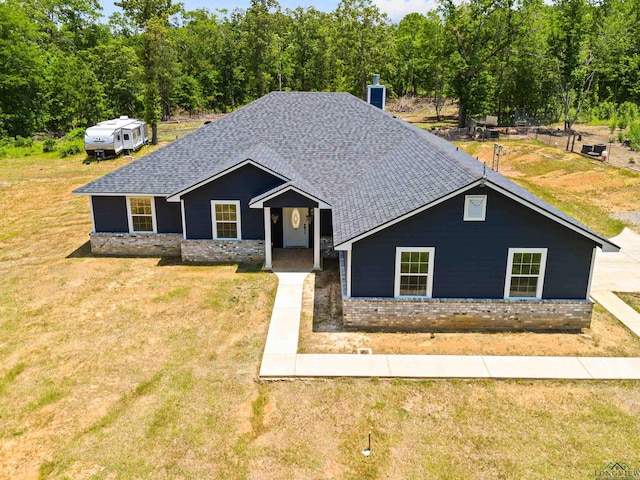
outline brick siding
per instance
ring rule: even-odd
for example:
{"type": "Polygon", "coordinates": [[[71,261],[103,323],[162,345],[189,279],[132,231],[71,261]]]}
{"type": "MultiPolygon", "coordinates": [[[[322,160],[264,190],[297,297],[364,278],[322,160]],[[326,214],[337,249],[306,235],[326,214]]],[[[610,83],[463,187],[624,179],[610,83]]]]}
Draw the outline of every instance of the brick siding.
{"type": "Polygon", "coordinates": [[[593,303],[586,300],[542,300],[536,301],[468,299],[442,299],[402,300],[375,298],[349,298],[343,300],[343,325],[345,330],[408,332],[461,332],[465,331],[486,332],[515,331],[577,331],[590,326],[593,303]]]}
{"type": "Polygon", "coordinates": [[[180,246],[182,239],[182,235],[178,234],[138,233],[134,234],[126,233],[91,233],[90,238],[91,250],[93,254],[100,255],[129,256],[180,256],[181,251],[180,246]]]}
{"type": "Polygon", "coordinates": [[[255,262],[264,261],[264,257],[265,253],[263,240],[183,240],[181,244],[182,260],[186,262],[199,263],[224,263],[255,262]]]}

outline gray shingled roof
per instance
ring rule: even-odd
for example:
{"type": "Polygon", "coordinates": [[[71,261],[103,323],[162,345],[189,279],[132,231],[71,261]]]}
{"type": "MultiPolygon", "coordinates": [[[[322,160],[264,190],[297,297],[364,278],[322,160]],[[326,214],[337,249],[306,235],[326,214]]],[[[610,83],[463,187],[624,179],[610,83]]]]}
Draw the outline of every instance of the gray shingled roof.
{"type": "Polygon", "coordinates": [[[282,175],[294,186],[333,205],[334,241],[336,246],[471,184],[486,176],[487,180],[592,236],[607,241],[578,222],[499,174],[489,169],[448,142],[392,116],[346,93],[273,92],[241,109],[76,190],[77,194],[144,194],[168,197],[219,174],[248,159],[282,175]]]}

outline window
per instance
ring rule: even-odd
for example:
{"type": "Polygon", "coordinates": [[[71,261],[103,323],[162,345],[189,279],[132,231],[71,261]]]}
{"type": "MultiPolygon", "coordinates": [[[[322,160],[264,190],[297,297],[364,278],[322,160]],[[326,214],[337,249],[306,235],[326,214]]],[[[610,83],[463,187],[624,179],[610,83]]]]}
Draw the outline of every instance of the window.
{"type": "Polygon", "coordinates": [[[129,134],[123,134],[124,140],[129,140],[129,134]]]}
{"type": "Polygon", "coordinates": [[[241,239],[240,201],[212,201],[213,239],[241,239]]]}
{"type": "Polygon", "coordinates": [[[486,211],[487,195],[465,195],[464,217],[464,221],[484,221],[485,219],[486,211]]]}
{"type": "Polygon", "coordinates": [[[533,248],[509,248],[506,280],[505,287],[505,298],[541,298],[542,296],[545,269],[546,265],[547,249],[533,248]]]}
{"type": "Polygon", "coordinates": [[[398,297],[403,296],[432,297],[433,271],[433,261],[435,253],[435,247],[396,247],[396,267],[394,296],[398,297]]]}
{"type": "Polygon", "coordinates": [[[131,233],[138,232],[156,232],[155,208],[153,200],[153,197],[127,197],[127,203],[129,230],[131,233]]]}

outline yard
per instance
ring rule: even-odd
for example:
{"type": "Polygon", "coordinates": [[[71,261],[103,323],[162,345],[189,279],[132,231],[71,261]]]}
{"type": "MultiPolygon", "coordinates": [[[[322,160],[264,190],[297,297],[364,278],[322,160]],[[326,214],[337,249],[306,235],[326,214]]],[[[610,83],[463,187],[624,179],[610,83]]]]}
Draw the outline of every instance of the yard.
{"type": "MultiPolygon", "coordinates": [[[[508,479],[591,478],[610,461],[622,461],[640,469],[640,385],[636,382],[419,381],[331,380],[261,383],[256,380],[277,280],[253,266],[188,266],[163,258],[100,258],[91,256],[86,243],[91,226],[87,199],[70,195],[71,190],[129,161],[125,159],[82,165],[83,156],[46,160],[34,155],[18,159],[0,159],[0,478],[24,479],[41,478],[106,479],[124,478],[247,479],[387,478],[396,479],[449,478],[508,479]],[[363,457],[368,431],[372,431],[372,456],[363,457]]],[[[599,212],[632,210],[638,179],[624,172],[598,194],[595,228],[608,235],[622,225],[603,219],[599,212]]],[[[575,172],[575,191],[555,188],[548,168],[532,159],[524,180],[552,192],[555,199],[580,212],[587,185],[575,172]]],[[[584,175],[601,174],[598,165],[584,169],[584,175]]],[[[582,221],[592,221],[588,211],[582,221]]]]}

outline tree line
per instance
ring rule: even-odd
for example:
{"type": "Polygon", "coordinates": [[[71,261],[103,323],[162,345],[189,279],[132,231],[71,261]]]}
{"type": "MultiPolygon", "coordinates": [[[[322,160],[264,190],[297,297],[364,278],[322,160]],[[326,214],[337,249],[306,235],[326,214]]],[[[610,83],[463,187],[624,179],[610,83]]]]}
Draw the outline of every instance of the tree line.
{"type": "Polygon", "coordinates": [[[325,13],[313,8],[282,9],[276,0],[251,0],[249,8],[214,12],[203,9],[188,11],[171,0],[120,0],[121,10],[102,23],[98,0],[2,0],[0,10],[0,136],[32,136],[36,131],[57,135],[119,115],[139,116],[154,124],[178,112],[230,111],[274,90],[313,91],[346,91],[363,98],[372,73],[379,73],[391,96],[414,95],[430,98],[439,113],[445,98],[457,100],[461,127],[470,116],[497,115],[503,125],[518,117],[563,122],[569,129],[578,117],[593,117],[612,122],[636,111],[640,98],[640,0],[554,0],[550,5],[540,0],[439,0],[436,10],[409,14],[395,24],[369,0],[341,0],[334,12],[325,13]]]}

